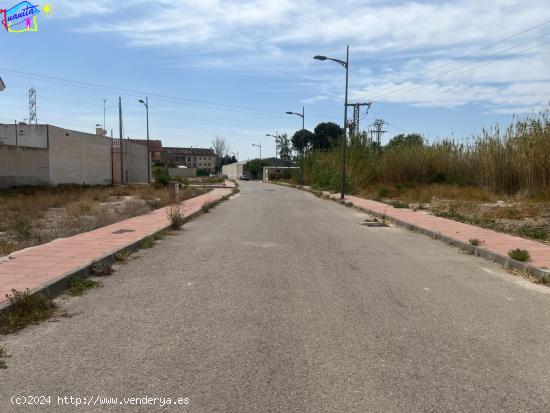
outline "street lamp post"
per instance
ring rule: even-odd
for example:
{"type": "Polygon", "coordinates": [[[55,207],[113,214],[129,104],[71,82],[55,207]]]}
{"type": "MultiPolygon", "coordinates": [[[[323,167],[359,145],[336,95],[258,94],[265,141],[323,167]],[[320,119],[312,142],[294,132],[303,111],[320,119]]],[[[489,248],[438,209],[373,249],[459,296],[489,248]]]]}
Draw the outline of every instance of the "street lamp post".
{"type": "Polygon", "coordinates": [[[278,134],[277,131],[275,135],[267,134],[266,135],[267,137],[271,137],[275,138],[275,147],[276,151],[275,156],[276,154],[275,158],[276,168],[278,168],[278,134]]]}
{"type": "Polygon", "coordinates": [[[346,60],[344,61],[337,59],[330,58],[325,56],[318,55],[313,57],[316,60],[324,61],[327,60],[331,60],[343,66],[346,70],[345,91],[344,119],[344,132],[342,146],[341,176],[341,180],[340,184],[341,190],[341,199],[343,200],[345,197],[345,166],[346,158],[347,136],[347,126],[348,94],[349,65],[349,44],[346,49],[346,60]]]}
{"type": "Polygon", "coordinates": [[[252,146],[258,147],[260,152],[260,160],[262,159],[262,155],[261,150],[262,152],[262,145],[260,141],[260,144],[252,144],[252,146]]]}
{"type": "MultiPolygon", "coordinates": [[[[303,132],[302,132],[301,143],[301,173],[300,182],[302,188],[304,185],[304,140],[303,132]]],[[[286,113],[290,115],[294,115],[298,116],[302,118],[302,131],[304,130],[305,130],[305,108],[303,105],[302,112],[303,113],[300,113],[288,111],[286,113]]]]}
{"type": "Polygon", "coordinates": [[[0,91],[3,91],[5,88],[5,84],[0,76],[0,91]]]}
{"type": "Polygon", "coordinates": [[[146,110],[147,140],[147,164],[148,182],[150,185],[151,181],[151,175],[150,171],[151,167],[150,166],[151,162],[150,153],[150,146],[149,125],[149,114],[148,97],[146,97],[145,101],[144,101],[140,99],[139,102],[145,105],[146,110]]]}

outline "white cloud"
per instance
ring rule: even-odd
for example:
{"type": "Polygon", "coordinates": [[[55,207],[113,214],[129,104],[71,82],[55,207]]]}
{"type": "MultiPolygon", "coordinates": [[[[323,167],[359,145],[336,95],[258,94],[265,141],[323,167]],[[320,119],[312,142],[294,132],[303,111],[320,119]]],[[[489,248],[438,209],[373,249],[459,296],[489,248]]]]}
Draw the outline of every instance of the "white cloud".
{"type": "Polygon", "coordinates": [[[319,52],[341,58],[344,44],[351,45],[351,96],[357,99],[407,103],[416,106],[439,106],[450,107],[479,102],[487,104],[496,114],[514,107],[540,106],[550,91],[549,55],[543,45],[550,40],[550,24],[472,56],[462,57],[479,48],[536,25],[550,18],[545,2],[538,0],[497,0],[416,1],[342,0],[337,2],[318,0],[183,0],[175,1],[161,0],[116,2],[101,0],[89,3],[60,0],[56,5],[56,14],[61,8],[66,16],[87,16],[82,31],[90,33],[109,33],[121,36],[131,47],[164,49],[171,65],[195,65],[237,70],[260,70],[275,73],[304,73],[301,77],[293,76],[293,81],[310,83],[311,96],[302,100],[308,103],[341,98],[343,75],[327,63],[312,62],[311,56],[319,52]],[[548,37],[522,45],[526,41],[546,33],[548,37]],[[505,51],[515,44],[521,44],[517,48],[505,51]]]}

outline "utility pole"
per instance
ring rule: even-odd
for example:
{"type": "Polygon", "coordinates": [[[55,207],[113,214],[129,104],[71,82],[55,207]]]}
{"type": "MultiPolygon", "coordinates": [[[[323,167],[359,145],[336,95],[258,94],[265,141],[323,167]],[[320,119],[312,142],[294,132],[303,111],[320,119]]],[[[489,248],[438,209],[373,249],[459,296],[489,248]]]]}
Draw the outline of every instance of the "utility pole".
{"type": "Polygon", "coordinates": [[[106,103],[107,101],[104,97],[103,102],[104,106],[103,110],[104,114],[104,121],[103,126],[104,134],[106,134],[107,133],[106,128],[106,103]]]}
{"type": "Polygon", "coordinates": [[[122,108],[121,97],[119,97],[119,131],[120,153],[120,171],[121,175],[120,184],[124,184],[124,177],[123,156],[123,137],[122,116],[122,108]]]}
{"type": "Polygon", "coordinates": [[[139,102],[145,105],[146,111],[146,122],[147,144],[147,164],[148,182],[150,185],[151,181],[151,175],[150,171],[151,167],[150,150],[150,146],[149,125],[149,110],[148,97],[146,97],[145,101],[144,101],[140,99],[139,102]]]}
{"type": "Polygon", "coordinates": [[[304,139],[303,132],[305,129],[305,106],[303,106],[302,111],[302,113],[298,113],[289,111],[285,112],[290,115],[294,115],[298,116],[302,118],[302,127],[301,146],[301,179],[300,184],[303,189],[304,181],[304,139]]]}
{"type": "Polygon", "coordinates": [[[29,124],[37,124],[36,101],[36,90],[32,86],[29,91],[29,124]]]}
{"type": "Polygon", "coordinates": [[[350,136],[354,136],[360,133],[360,127],[361,109],[362,105],[367,107],[365,116],[367,114],[373,102],[368,102],[366,103],[352,103],[348,104],[348,107],[353,107],[354,112],[353,117],[353,121],[349,123],[349,132],[350,136]]]}
{"type": "Polygon", "coordinates": [[[387,132],[388,131],[383,129],[386,124],[386,122],[382,119],[376,119],[373,124],[374,129],[370,131],[370,132],[375,134],[378,146],[379,148],[381,144],[381,138],[383,134],[387,132]]]}

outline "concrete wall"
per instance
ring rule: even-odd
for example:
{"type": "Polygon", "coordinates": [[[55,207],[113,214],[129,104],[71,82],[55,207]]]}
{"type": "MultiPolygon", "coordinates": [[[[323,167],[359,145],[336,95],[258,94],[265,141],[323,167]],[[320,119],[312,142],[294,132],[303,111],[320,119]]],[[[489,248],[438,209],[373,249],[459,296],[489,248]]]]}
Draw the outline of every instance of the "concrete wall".
{"type": "MultiPolygon", "coordinates": [[[[147,164],[149,156],[146,145],[126,140],[123,140],[123,156],[124,178],[124,183],[132,184],[139,183],[148,183],[147,168],[147,164]]],[[[120,183],[120,145],[119,140],[113,140],[113,175],[115,183],[120,183]]]]}
{"type": "Polygon", "coordinates": [[[168,172],[169,176],[174,177],[196,177],[197,175],[197,168],[168,168],[168,172]]]}
{"type": "Polygon", "coordinates": [[[39,148],[48,148],[48,129],[47,125],[17,125],[17,130],[14,124],[0,124],[0,144],[21,146],[39,148]]]}
{"type": "Polygon", "coordinates": [[[238,162],[236,163],[223,165],[222,168],[222,175],[226,176],[230,179],[237,179],[242,175],[244,175],[248,173],[246,165],[247,164],[242,162],[238,162]]]}
{"type": "Polygon", "coordinates": [[[5,188],[13,186],[34,185],[47,185],[49,182],[49,161],[48,150],[44,149],[0,145],[0,188],[5,188]]]}
{"type": "Polygon", "coordinates": [[[50,183],[54,185],[68,183],[95,185],[106,185],[111,184],[111,140],[106,137],[49,126],[49,159],[50,183]]]}

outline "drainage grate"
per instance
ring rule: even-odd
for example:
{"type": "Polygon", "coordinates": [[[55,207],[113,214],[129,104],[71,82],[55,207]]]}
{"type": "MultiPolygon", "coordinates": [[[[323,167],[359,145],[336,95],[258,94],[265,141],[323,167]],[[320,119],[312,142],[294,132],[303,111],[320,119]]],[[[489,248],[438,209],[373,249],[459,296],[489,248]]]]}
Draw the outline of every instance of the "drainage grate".
{"type": "Polygon", "coordinates": [[[382,222],[372,221],[366,221],[360,224],[361,225],[369,227],[389,227],[388,225],[382,222]]]}
{"type": "Polygon", "coordinates": [[[135,230],[127,229],[121,229],[119,230],[118,230],[114,232],[111,233],[113,234],[122,234],[135,232],[135,230]]]}

